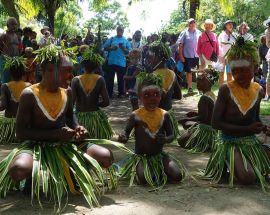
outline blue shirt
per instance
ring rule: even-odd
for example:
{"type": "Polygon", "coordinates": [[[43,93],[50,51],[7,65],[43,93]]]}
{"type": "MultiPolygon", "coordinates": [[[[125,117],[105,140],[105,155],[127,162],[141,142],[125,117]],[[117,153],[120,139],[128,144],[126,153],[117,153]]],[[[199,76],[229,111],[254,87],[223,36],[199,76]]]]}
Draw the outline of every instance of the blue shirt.
{"type": "MultiPolygon", "coordinates": [[[[118,50],[109,51],[108,54],[108,65],[115,65],[123,67],[126,67],[126,57],[124,51],[120,48],[116,49],[118,50]]],[[[109,39],[108,39],[103,46],[103,48],[106,48],[112,46],[118,46],[119,48],[119,44],[122,43],[124,47],[128,49],[129,50],[131,49],[131,45],[128,40],[124,37],[113,37],[109,39]]]]}
{"type": "Polygon", "coordinates": [[[194,32],[187,31],[189,30],[187,29],[182,32],[181,32],[177,41],[177,44],[181,44],[183,45],[183,49],[184,57],[187,58],[193,58],[198,57],[197,50],[198,39],[201,33],[199,30],[195,30],[194,32]]]}

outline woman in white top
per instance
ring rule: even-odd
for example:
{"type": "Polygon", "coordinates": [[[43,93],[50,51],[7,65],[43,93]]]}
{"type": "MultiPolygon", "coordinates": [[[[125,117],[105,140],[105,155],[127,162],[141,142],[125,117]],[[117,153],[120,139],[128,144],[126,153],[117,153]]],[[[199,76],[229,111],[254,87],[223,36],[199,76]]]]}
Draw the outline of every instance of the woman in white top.
{"type": "Polygon", "coordinates": [[[227,52],[228,52],[232,45],[235,41],[237,36],[233,31],[235,24],[232,20],[227,20],[224,24],[224,29],[221,33],[218,38],[219,46],[219,62],[222,66],[219,77],[219,83],[221,86],[224,82],[224,72],[226,69],[227,77],[227,81],[228,81],[232,80],[232,76],[228,62],[225,60],[225,56],[227,52]]]}
{"type": "Polygon", "coordinates": [[[264,100],[269,100],[270,96],[270,16],[268,19],[264,21],[263,25],[268,28],[265,30],[266,40],[266,44],[269,49],[267,55],[266,54],[266,59],[268,63],[268,71],[266,85],[266,96],[264,100]]]}

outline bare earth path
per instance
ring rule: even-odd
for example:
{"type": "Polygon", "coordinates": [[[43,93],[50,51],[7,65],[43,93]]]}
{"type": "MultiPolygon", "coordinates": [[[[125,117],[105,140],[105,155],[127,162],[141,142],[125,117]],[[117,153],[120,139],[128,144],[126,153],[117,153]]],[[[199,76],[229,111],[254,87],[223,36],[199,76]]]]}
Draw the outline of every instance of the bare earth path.
{"type": "MultiPolygon", "coordinates": [[[[270,194],[263,193],[258,186],[253,186],[247,187],[237,186],[234,188],[230,188],[226,185],[211,185],[206,181],[199,180],[195,181],[189,177],[183,183],[176,185],[167,185],[162,191],[156,192],[149,192],[149,188],[137,186],[128,187],[126,182],[121,182],[118,190],[111,192],[107,192],[105,196],[101,198],[101,208],[97,208],[90,210],[86,202],[82,196],[70,196],[68,205],[63,214],[78,214],[82,215],[86,214],[97,215],[141,215],[145,214],[150,215],[159,215],[168,214],[172,215],[187,214],[196,214],[205,215],[220,214],[224,215],[231,214],[259,215],[266,214],[270,214],[270,194]]],[[[42,211],[35,201],[31,207],[30,197],[26,197],[20,192],[8,193],[10,194],[4,199],[0,199],[0,215],[6,215],[17,214],[21,215],[40,214],[53,214],[53,204],[45,204],[42,211]]],[[[191,174],[195,174],[199,168],[204,168],[210,155],[208,154],[190,154],[174,145],[169,145],[165,150],[171,152],[184,162],[191,174]]],[[[124,99],[120,100],[113,100],[111,107],[106,109],[116,133],[120,132],[123,128],[130,112],[129,103],[124,99]]],[[[197,98],[195,97],[176,102],[174,107],[178,118],[188,111],[196,109],[197,98]]],[[[0,146],[0,161],[10,150],[15,146],[0,146]]],[[[126,156],[118,150],[113,149],[116,161],[126,156]]],[[[127,146],[133,147],[132,142],[127,146]]],[[[269,122],[268,118],[263,119],[269,122]]]]}

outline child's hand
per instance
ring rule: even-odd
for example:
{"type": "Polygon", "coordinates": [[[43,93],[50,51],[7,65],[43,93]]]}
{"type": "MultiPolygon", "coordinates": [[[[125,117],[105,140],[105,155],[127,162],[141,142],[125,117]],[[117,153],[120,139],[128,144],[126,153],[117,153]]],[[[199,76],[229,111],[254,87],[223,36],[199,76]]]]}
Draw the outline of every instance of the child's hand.
{"type": "Polygon", "coordinates": [[[128,142],[128,137],[127,139],[126,135],[122,134],[119,134],[118,141],[125,144],[128,142]]]}
{"type": "Polygon", "coordinates": [[[74,137],[76,141],[81,141],[87,138],[88,136],[89,138],[89,134],[87,130],[82,126],[77,126],[75,129],[75,135],[74,137]]]}
{"type": "Polygon", "coordinates": [[[167,140],[164,134],[157,134],[155,137],[155,139],[157,143],[158,144],[164,146],[162,145],[166,144],[167,140]]]}
{"type": "Polygon", "coordinates": [[[263,131],[265,132],[267,130],[267,126],[262,124],[261,122],[256,122],[248,126],[248,131],[252,133],[258,134],[263,131]]]}

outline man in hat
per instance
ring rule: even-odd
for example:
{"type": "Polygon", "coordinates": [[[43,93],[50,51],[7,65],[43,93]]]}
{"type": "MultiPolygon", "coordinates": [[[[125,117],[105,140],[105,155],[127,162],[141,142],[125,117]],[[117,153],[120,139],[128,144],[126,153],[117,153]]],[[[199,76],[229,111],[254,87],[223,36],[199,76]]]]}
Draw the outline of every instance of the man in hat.
{"type": "Polygon", "coordinates": [[[186,77],[188,86],[188,93],[193,93],[192,86],[192,68],[200,66],[199,65],[199,57],[196,50],[197,50],[197,45],[198,39],[201,33],[196,27],[196,23],[195,19],[191,18],[187,20],[187,23],[188,27],[180,34],[178,39],[177,44],[179,44],[179,54],[180,60],[184,65],[184,69],[186,73],[186,77]]]}
{"type": "Polygon", "coordinates": [[[197,53],[199,55],[200,61],[200,69],[205,69],[208,65],[213,66],[213,62],[217,62],[217,57],[219,54],[219,50],[218,39],[217,35],[213,32],[216,28],[216,26],[213,21],[214,20],[208,19],[206,19],[204,23],[200,26],[204,31],[200,36],[198,40],[197,53]]]}
{"type": "Polygon", "coordinates": [[[228,52],[232,45],[235,41],[237,36],[233,31],[235,23],[231,20],[227,20],[224,24],[224,27],[222,32],[219,36],[218,38],[219,48],[219,62],[222,66],[219,77],[219,85],[222,85],[224,82],[224,72],[226,69],[227,77],[227,81],[231,81],[232,80],[232,76],[229,65],[225,59],[225,56],[227,52],[228,52]]]}
{"type": "Polygon", "coordinates": [[[254,39],[253,35],[252,35],[249,33],[248,32],[250,28],[249,27],[247,23],[246,22],[242,22],[237,28],[237,29],[239,33],[239,35],[243,37],[245,41],[252,41],[253,43],[254,39]]]}
{"type": "Polygon", "coordinates": [[[43,47],[47,44],[49,36],[51,35],[50,30],[50,28],[46,26],[44,26],[41,30],[41,34],[43,35],[39,42],[39,46],[42,47],[43,47]]]}
{"type": "Polygon", "coordinates": [[[17,33],[18,22],[17,21],[14,17],[12,17],[7,20],[7,31],[3,34],[0,37],[0,49],[1,53],[0,60],[0,69],[1,83],[6,83],[10,81],[10,77],[9,73],[4,71],[4,66],[3,66],[5,63],[4,55],[12,57],[14,56],[18,56],[19,54],[19,41],[17,33]]]}

